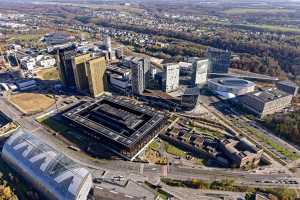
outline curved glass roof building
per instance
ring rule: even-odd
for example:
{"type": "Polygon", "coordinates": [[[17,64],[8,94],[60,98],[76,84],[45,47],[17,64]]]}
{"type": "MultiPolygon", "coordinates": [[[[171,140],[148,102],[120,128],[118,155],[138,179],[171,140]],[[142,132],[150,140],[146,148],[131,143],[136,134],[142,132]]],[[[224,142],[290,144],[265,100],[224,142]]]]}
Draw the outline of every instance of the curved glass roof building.
{"type": "Polygon", "coordinates": [[[224,97],[230,98],[233,97],[246,94],[247,93],[252,92],[255,90],[256,84],[250,81],[242,79],[236,78],[216,78],[212,79],[209,79],[208,82],[208,87],[213,91],[224,97]]]}
{"type": "Polygon", "coordinates": [[[32,134],[20,129],[7,140],[3,147],[2,154],[2,158],[14,169],[22,176],[26,179],[39,191],[48,199],[59,200],[86,200],[92,186],[92,176],[90,172],[66,156],[43,142],[32,134]]]}

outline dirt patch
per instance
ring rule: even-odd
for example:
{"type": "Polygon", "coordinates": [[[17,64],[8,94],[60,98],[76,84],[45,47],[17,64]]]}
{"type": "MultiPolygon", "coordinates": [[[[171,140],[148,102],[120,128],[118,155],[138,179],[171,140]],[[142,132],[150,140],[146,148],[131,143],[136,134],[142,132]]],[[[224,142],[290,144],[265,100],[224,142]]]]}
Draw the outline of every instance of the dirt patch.
{"type": "Polygon", "coordinates": [[[167,163],[167,159],[166,157],[162,157],[159,152],[154,150],[150,148],[146,150],[145,155],[145,159],[149,162],[155,164],[166,165],[167,163]]]}
{"type": "Polygon", "coordinates": [[[57,69],[58,68],[52,67],[54,68],[44,69],[37,72],[36,73],[37,77],[42,80],[58,80],[59,78],[59,73],[57,69]]]}
{"type": "Polygon", "coordinates": [[[49,108],[55,103],[54,99],[51,98],[45,95],[40,94],[28,93],[22,93],[11,96],[9,99],[10,103],[13,105],[24,114],[26,114],[26,115],[38,113],[44,111],[49,108]]]}

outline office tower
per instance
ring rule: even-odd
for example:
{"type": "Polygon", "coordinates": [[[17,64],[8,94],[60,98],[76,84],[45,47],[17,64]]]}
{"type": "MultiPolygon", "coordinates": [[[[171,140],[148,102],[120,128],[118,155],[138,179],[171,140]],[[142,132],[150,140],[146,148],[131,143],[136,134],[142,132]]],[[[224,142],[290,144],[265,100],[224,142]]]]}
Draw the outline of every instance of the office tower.
{"type": "Polygon", "coordinates": [[[105,57],[97,57],[99,58],[94,58],[89,60],[87,63],[86,68],[88,80],[89,88],[90,93],[92,97],[97,97],[99,96],[103,93],[105,89],[106,79],[105,75],[106,67],[106,62],[105,57]]]}
{"type": "Polygon", "coordinates": [[[225,51],[220,49],[212,48],[208,48],[207,54],[209,61],[209,73],[228,73],[229,68],[230,66],[230,62],[231,54],[229,51],[225,51]]]}
{"type": "Polygon", "coordinates": [[[57,64],[59,72],[60,80],[61,80],[63,85],[68,88],[75,88],[76,86],[74,74],[72,64],[72,59],[76,54],[76,48],[75,44],[64,48],[58,49],[57,56],[57,64]]]}
{"type": "Polygon", "coordinates": [[[118,59],[122,59],[124,56],[123,48],[121,47],[115,50],[116,52],[116,58],[118,59]]]}
{"type": "Polygon", "coordinates": [[[148,88],[150,79],[151,78],[150,69],[150,64],[151,66],[150,60],[142,58],[136,58],[131,61],[132,77],[132,88],[133,94],[140,95],[144,92],[145,88],[148,88]]]}
{"type": "Polygon", "coordinates": [[[132,78],[132,93],[135,95],[139,95],[143,94],[145,88],[144,79],[144,73],[143,64],[141,62],[137,61],[133,61],[131,62],[132,78]]]}
{"type": "Polygon", "coordinates": [[[116,58],[116,52],[115,50],[113,51],[111,43],[111,38],[108,34],[106,37],[105,35],[105,39],[104,42],[105,48],[107,51],[107,60],[112,61],[110,60],[115,60],[116,58]]]}
{"type": "Polygon", "coordinates": [[[165,92],[170,92],[178,89],[179,87],[179,76],[180,68],[178,64],[170,63],[164,65],[164,70],[163,87],[165,92]]]}
{"type": "Polygon", "coordinates": [[[73,68],[75,80],[77,90],[81,91],[84,90],[88,89],[89,85],[88,86],[88,81],[86,73],[86,63],[90,58],[91,60],[91,56],[88,52],[88,54],[79,55],[73,58],[72,61],[73,68]]]}
{"type": "Polygon", "coordinates": [[[151,77],[151,73],[150,69],[151,67],[151,63],[149,59],[144,59],[146,58],[140,60],[142,61],[139,62],[142,62],[144,75],[144,85],[145,89],[149,88],[150,81],[151,77]]]}
{"type": "Polygon", "coordinates": [[[109,52],[109,56],[111,57],[109,57],[111,61],[112,60],[113,61],[117,59],[116,50],[114,49],[113,48],[111,52],[109,52]]]}
{"type": "Polygon", "coordinates": [[[107,35],[105,38],[105,46],[106,50],[110,53],[112,52],[111,37],[107,35]]]}
{"type": "Polygon", "coordinates": [[[155,77],[157,73],[157,68],[156,67],[152,65],[150,68],[150,77],[151,79],[155,79],[155,77]]]}
{"type": "Polygon", "coordinates": [[[85,54],[74,57],[72,61],[75,80],[77,90],[80,91],[85,92],[83,91],[88,91],[92,97],[96,97],[100,95],[104,92],[105,82],[106,82],[105,75],[106,66],[106,62],[104,57],[93,58],[90,54],[85,54]]]}
{"type": "Polygon", "coordinates": [[[207,60],[202,60],[194,61],[193,64],[193,68],[192,81],[194,86],[201,86],[205,84],[206,84],[207,80],[207,76],[208,66],[209,61],[206,59],[207,60]]]}

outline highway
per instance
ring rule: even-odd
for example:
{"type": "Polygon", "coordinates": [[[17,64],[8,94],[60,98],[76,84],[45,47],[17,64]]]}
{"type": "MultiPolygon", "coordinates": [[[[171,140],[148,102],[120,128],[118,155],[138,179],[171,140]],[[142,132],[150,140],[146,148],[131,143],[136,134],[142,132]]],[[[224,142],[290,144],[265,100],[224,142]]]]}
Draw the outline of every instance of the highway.
{"type": "MultiPolygon", "coordinates": [[[[186,168],[174,166],[169,166],[168,177],[173,179],[186,180],[194,178],[208,181],[230,179],[234,179],[236,183],[244,185],[252,185],[257,187],[261,186],[266,187],[279,187],[299,188],[300,184],[291,184],[280,183],[280,181],[296,181],[300,183],[300,179],[295,178],[291,175],[285,174],[262,174],[252,173],[241,171],[236,171],[228,169],[219,169],[213,168],[209,169],[193,168],[186,168]]],[[[101,166],[105,168],[118,171],[120,169],[127,173],[138,173],[140,168],[140,164],[122,161],[111,161],[108,163],[101,166]]],[[[155,177],[160,176],[161,166],[154,165],[150,164],[143,164],[143,171],[145,176],[151,177],[155,177]]]]}
{"type": "MultiPolygon", "coordinates": [[[[41,125],[34,120],[35,116],[21,117],[21,113],[14,108],[2,98],[0,98],[0,103],[1,111],[3,112],[19,123],[21,127],[31,132],[58,150],[63,152],[77,162],[91,169],[95,176],[98,176],[98,171],[108,171],[112,173],[123,174],[131,177],[131,179],[139,178],[141,176],[140,171],[141,164],[140,163],[117,160],[99,160],[91,157],[82,152],[77,152],[69,149],[67,144],[60,138],[54,135],[41,125]]],[[[210,181],[228,179],[234,179],[237,184],[248,185],[252,185],[258,187],[275,187],[300,188],[300,179],[295,178],[288,174],[261,174],[225,169],[213,169],[209,168],[205,169],[195,168],[185,168],[169,165],[168,178],[187,180],[186,179],[196,178],[210,181]],[[297,181],[299,184],[287,184],[283,182],[284,180],[293,181],[297,181]]],[[[143,177],[150,179],[160,178],[161,165],[143,164],[143,177]]]]}

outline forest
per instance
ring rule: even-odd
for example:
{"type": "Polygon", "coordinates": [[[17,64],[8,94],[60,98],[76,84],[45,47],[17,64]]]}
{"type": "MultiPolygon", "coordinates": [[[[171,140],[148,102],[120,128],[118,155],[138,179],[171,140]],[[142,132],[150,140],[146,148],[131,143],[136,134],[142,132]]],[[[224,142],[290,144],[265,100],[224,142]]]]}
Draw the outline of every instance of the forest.
{"type": "Polygon", "coordinates": [[[267,117],[263,120],[266,127],[270,129],[276,134],[281,137],[282,137],[291,142],[297,145],[300,145],[300,110],[286,114],[276,114],[273,116],[269,116],[267,117]]]}

